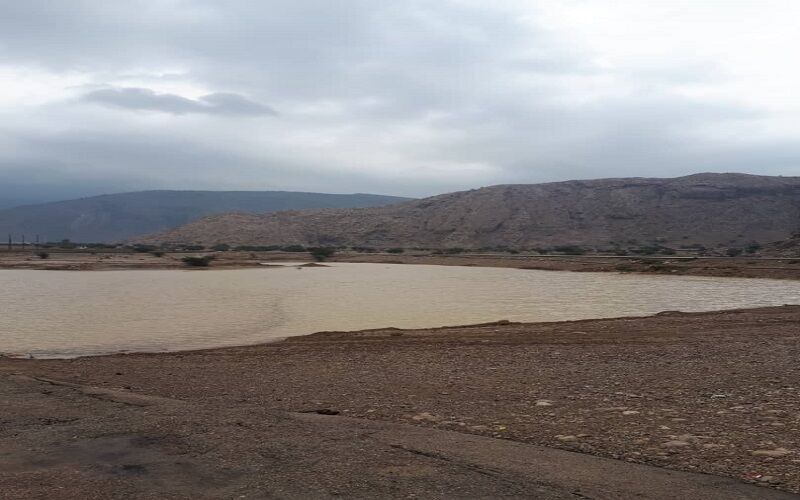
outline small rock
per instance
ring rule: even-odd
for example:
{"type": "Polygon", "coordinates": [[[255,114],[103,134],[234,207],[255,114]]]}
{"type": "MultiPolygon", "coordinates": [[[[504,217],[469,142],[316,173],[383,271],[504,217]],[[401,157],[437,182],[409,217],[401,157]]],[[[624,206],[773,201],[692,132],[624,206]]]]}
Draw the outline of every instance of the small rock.
{"type": "Polygon", "coordinates": [[[535,402],[535,406],[544,407],[546,407],[553,406],[553,405],[552,401],[548,400],[538,400],[535,402]]]}
{"type": "Polygon", "coordinates": [[[412,416],[412,420],[419,421],[427,421],[434,422],[439,420],[439,418],[434,415],[427,412],[423,412],[416,415],[412,416]]]}
{"type": "Polygon", "coordinates": [[[622,415],[635,415],[640,413],[639,411],[633,410],[625,410],[627,411],[622,411],[622,415]]]}
{"type": "Polygon", "coordinates": [[[752,451],[752,456],[775,457],[781,457],[787,455],[792,452],[784,448],[777,448],[772,450],[758,450],[752,451]]]}
{"type": "Polygon", "coordinates": [[[573,435],[556,435],[555,438],[563,442],[570,442],[575,441],[579,438],[573,435]]]}
{"type": "Polygon", "coordinates": [[[676,448],[690,446],[690,443],[685,441],[676,440],[672,440],[662,444],[661,446],[667,448],[676,448]]]}

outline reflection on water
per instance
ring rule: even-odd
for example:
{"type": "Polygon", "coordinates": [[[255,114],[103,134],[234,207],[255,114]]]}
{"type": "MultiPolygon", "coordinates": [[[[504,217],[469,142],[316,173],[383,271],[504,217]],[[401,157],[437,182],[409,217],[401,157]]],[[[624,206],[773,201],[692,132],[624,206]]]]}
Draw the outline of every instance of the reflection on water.
{"type": "Polygon", "coordinates": [[[493,268],[333,263],[330,267],[189,271],[112,271],[92,272],[0,270],[0,353],[42,356],[69,356],[124,351],[157,351],[247,344],[326,330],[352,330],[393,326],[404,328],[465,324],[507,319],[514,321],[548,321],[649,314],[665,310],[697,311],[800,303],[800,281],[560,272],[493,268]]]}

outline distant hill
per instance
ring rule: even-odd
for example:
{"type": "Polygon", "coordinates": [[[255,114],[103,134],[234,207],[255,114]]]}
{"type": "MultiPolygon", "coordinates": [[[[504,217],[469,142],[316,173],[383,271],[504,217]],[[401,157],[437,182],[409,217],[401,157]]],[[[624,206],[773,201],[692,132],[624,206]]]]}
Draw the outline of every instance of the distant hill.
{"type": "Polygon", "coordinates": [[[31,200],[27,200],[15,198],[4,197],[0,197],[0,210],[6,209],[22,205],[31,203],[31,200]]]}
{"type": "Polygon", "coordinates": [[[789,239],[772,243],[765,248],[764,253],[775,256],[795,258],[800,258],[800,233],[798,233],[789,239]]]}
{"type": "Polygon", "coordinates": [[[0,234],[4,238],[11,233],[15,239],[24,234],[29,242],[37,235],[49,241],[68,239],[78,242],[114,242],[126,240],[133,237],[177,227],[207,215],[229,212],[264,213],[281,210],[290,210],[316,208],[367,207],[389,204],[409,200],[405,198],[365,194],[330,194],[272,191],[171,191],[161,190],[104,195],[72,200],[16,207],[0,211],[0,234]]]}
{"type": "Polygon", "coordinates": [[[504,245],[518,248],[547,247],[557,245],[626,246],[656,242],[675,247],[688,244],[701,244],[707,246],[744,244],[755,241],[764,243],[785,239],[800,229],[800,177],[771,177],[740,174],[698,174],[674,179],[622,178],[523,185],[502,185],[436,196],[384,207],[372,208],[283,212],[265,215],[229,214],[210,216],[173,230],[145,238],[150,242],[334,245],[388,247],[394,246],[440,248],[453,247],[478,248],[504,245]]]}

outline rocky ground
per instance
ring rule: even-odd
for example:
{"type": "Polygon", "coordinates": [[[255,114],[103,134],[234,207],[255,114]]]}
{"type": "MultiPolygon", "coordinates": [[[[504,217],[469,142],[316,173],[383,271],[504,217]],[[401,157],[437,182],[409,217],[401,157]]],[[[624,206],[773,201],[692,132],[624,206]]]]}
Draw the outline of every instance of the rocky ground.
{"type": "Polygon", "coordinates": [[[533,324],[497,324],[411,331],[385,330],[345,333],[322,333],[267,345],[180,353],[123,355],[67,360],[0,360],[5,411],[0,418],[0,488],[26,494],[54,492],[46,485],[72,478],[75,485],[114,485],[136,497],[137,473],[177,489],[195,474],[223,496],[268,491],[254,479],[232,481],[237,474],[272,474],[277,484],[296,489],[261,496],[303,496],[302,479],[279,464],[290,458],[310,471],[319,469],[320,479],[308,479],[307,495],[384,496],[458,496],[457,485],[474,484],[475,489],[459,496],[530,496],[538,483],[540,498],[768,498],[773,490],[800,493],[800,305],[713,313],[664,313],[650,317],[533,324]],[[645,472],[635,481],[639,490],[625,480],[630,473],[664,470],[709,473],[759,485],[754,493],[728,490],[738,483],[702,483],[703,476],[680,476],[679,484],[700,488],[683,494],[645,472]],[[534,467],[523,474],[497,457],[526,456],[532,464],[551,448],[582,452],[549,457],[563,476],[534,467]],[[294,416],[306,411],[343,416],[338,439],[294,416]],[[659,468],[608,470],[569,459],[589,455],[618,459],[611,464],[639,463],[659,468]],[[376,448],[357,436],[390,431],[389,448],[376,448]],[[115,482],[102,483],[95,473],[104,459],[115,482]],[[451,436],[466,436],[488,439],[468,445],[451,436]],[[470,446],[476,450],[470,458],[454,456],[470,446]],[[411,445],[412,428],[435,433],[418,434],[411,445]],[[519,443],[524,448],[502,449],[505,442],[519,443]],[[429,448],[439,438],[453,445],[429,448]],[[182,467],[164,456],[185,458],[182,467]],[[397,450],[413,450],[399,458],[397,450]]]}
{"type": "MultiPolygon", "coordinates": [[[[402,254],[339,252],[331,260],[339,262],[377,262],[386,263],[500,267],[527,269],[558,270],[585,272],[609,272],[734,277],[744,277],[786,279],[800,279],[800,258],[762,258],[758,257],[716,258],[576,256],[547,256],[490,254],[434,255],[429,252],[408,251],[402,254]]],[[[234,252],[167,253],[159,257],[148,253],[104,252],[69,252],[51,251],[47,259],[38,258],[34,251],[20,252],[0,251],[0,269],[88,270],[137,269],[184,269],[188,267],[180,260],[187,255],[215,255],[210,268],[215,269],[255,267],[271,261],[307,261],[312,259],[307,252],[234,252]]]]}

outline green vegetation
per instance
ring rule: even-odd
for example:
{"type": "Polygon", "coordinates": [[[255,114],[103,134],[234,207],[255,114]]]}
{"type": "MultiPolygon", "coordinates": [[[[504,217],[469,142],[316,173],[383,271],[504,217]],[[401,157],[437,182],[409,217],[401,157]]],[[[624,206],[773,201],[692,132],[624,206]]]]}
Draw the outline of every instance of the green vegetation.
{"type": "Polygon", "coordinates": [[[586,249],[580,246],[574,245],[561,245],[553,247],[553,251],[561,253],[568,255],[583,255],[587,253],[586,249]]]}
{"type": "Polygon", "coordinates": [[[191,267],[208,267],[213,259],[214,261],[214,256],[210,255],[203,256],[186,256],[182,258],[182,262],[191,267]]]}
{"type": "Polygon", "coordinates": [[[315,260],[320,262],[325,260],[331,257],[335,254],[335,249],[331,247],[311,247],[307,250],[315,260]]]}
{"type": "Polygon", "coordinates": [[[397,254],[404,253],[404,249],[402,248],[397,247],[395,248],[390,248],[386,249],[387,254],[388,253],[397,254]]]}
{"type": "Polygon", "coordinates": [[[159,249],[157,247],[153,245],[137,244],[132,247],[132,251],[139,253],[150,253],[159,249]]]}
{"type": "Polygon", "coordinates": [[[657,244],[653,244],[651,245],[643,245],[638,247],[634,249],[630,249],[630,253],[641,255],[653,255],[657,254],[664,255],[673,255],[677,252],[673,248],[667,247],[657,244]]]}
{"type": "Polygon", "coordinates": [[[749,254],[751,254],[755,253],[763,247],[758,243],[756,242],[750,242],[745,248],[745,252],[749,254]]]}
{"type": "Polygon", "coordinates": [[[234,250],[239,251],[247,251],[252,252],[259,251],[263,252],[268,251],[276,251],[281,249],[281,245],[267,245],[269,246],[261,245],[242,245],[234,248],[234,250]]]}
{"type": "Polygon", "coordinates": [[[520,250],[503,245],[493,246],[484,247],[476,249],[476,251],[481,252],[495,252],[500,253],[519,254],[520,250]]]}

